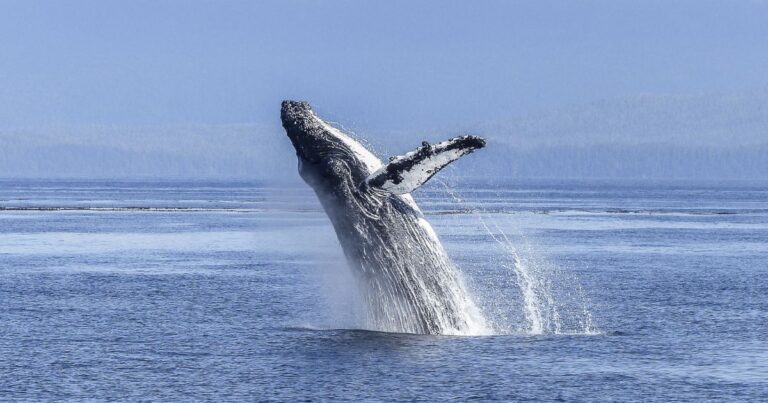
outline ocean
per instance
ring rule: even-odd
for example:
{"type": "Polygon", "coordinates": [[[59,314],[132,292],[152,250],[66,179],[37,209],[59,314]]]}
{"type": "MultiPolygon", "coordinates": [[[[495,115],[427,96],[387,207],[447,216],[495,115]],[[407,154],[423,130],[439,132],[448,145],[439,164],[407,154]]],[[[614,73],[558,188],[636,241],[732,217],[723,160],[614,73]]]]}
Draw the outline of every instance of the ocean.
{"type": "Polygon", "coordinates": [[[490,332],[457,336],[401,334],[365,328],[356,289],[330,223],[309,187],[245,182],[0,180],[0,400],[218,400],[328,400],[432,400],[768,401],[768,182],[598,181],[482,181],[448,177],[412,194],[463,275],[472,297],[492,327],[490,332]]]}

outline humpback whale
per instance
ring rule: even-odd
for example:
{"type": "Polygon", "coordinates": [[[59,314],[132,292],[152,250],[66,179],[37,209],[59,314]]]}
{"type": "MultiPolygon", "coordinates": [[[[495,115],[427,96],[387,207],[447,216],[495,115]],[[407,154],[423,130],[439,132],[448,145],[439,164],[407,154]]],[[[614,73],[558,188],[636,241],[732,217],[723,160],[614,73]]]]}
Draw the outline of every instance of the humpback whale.
{"type": "Polygon", "coordinates": [[[306,101],[283,101],[281,111],[282,124],[296,151],[299,174],[314,190],[333,226],[347,262],[361,288],[369,327],[375,330],[424,334],[470,334],[488,331],[485,319],[467,291],[460,272],[447,255],[436,234],[410,194],[444,167],[459,158],[485,146],[485,140],[476,136],[459,136],[434,145],[424,142],[416,150],[391,159],[386,165],[357,140],[319,118],[306,101]]]}

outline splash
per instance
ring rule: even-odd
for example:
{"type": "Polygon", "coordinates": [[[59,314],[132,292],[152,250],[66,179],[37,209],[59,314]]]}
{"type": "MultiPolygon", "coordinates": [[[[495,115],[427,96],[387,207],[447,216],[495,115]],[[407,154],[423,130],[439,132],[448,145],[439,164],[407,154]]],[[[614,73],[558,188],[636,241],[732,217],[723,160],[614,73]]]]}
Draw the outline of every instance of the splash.
{"type": "MultiPolygon", "coordinates": [[[[319,268],[323,278],[326,306],[331,309],[330,317],[325,318],[328,328],[348,328],[391,333],[430,334],[465,336],[491,335],[494,331],[472,297],[461,273],[441,247],[432,243],[419,240],[404,249],[396,245],[392,249],[386,248],[378,252],[387,254],[388,265],[384,267],[377,265],[375,275],[360,275],[343,262],[330,263],[330,267],[319,268]],[[424,247],[432,249],[429,253],[422,253],[424,247]]],[[[369,258],[379,260],[383,256],[372,256],[369,258]]],[[[368,258],[363,258],[364,266],[368,258]]]]}
{"type": "Polygon", "coordinates": [[[499,270],[483,285],[475,284],[475,293],[481,297],[484,313],[492,324],[493,331],[497,334],[527,334],[532,335],[555,334],[598,334],[589,305],[589,300],[578,277],[543,258],[534,245],[521,231],[511,237],[486,213],[482,210],[466,204],[455,188],[442,181],[437,181],[454,203],[461,205],[461,211],[469,211],[476,219],[483,234],[488,237],[496,249],[496,253],[489,253],[488,270],[499,270]]]}
{"type": "Polygon", "coordinates": [[[390,245],[377,249],[368,249],[361,260],[362,271],[352,270],[342,261],[335,262],[333,271],[326,267],[319,271],[326,273],[326,294],[331,303],[330,328],[351,328],[382,332],[471,336],[502,335],[600,334],[594,323],[589,301],[578,277],[570,271],[553,264],[541,256],[541,248],[527,238],[523,232],[464,201],[455,188],[439,181],[450,200],[475,219],[475,229],[484,240],[476,246],[483,249],[478,267],[461,264],[462,271],[446,252],[429,224],[423,219],[414,222],[406,220],[390,223],[400,231],[391,235],[412,240],[408,245],[371,239],[382,234],[366,226],[356,228],[372,245],[390,245]]]}

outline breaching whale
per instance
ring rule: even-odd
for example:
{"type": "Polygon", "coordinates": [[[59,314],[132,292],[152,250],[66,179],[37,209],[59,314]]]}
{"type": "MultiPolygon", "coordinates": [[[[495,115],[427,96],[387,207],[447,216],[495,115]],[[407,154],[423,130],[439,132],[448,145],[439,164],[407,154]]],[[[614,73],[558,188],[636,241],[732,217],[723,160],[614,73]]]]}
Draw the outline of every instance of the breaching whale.
{"type": "Polygon", "coordinates": [[[423,142],[421,147],[384,164],[369,150],[353,138],[319,118],[307,102],[283,101],[281,112],[282,124],[296,151],[300,176],[313,188],[334,228],[348,263],[361,287],[367,313],[368,327],[374,330],[426,334],[468,334],[488,331],[485,320],[466,289],[460,273],[446,253],[437,236],[410,194],[445,166],[459,158],[485,146],[485,140],[476,136],[461,136],[433,145],[423,142]]]}

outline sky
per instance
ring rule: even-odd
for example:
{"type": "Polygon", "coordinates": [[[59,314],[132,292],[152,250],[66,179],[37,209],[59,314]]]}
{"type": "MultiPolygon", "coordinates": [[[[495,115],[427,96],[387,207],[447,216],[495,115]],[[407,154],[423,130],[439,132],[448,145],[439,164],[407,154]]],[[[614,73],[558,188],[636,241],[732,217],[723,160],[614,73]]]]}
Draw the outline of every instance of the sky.
{"type": "Polygon", "coordinates": [[[768,88],[768,1],[690,1],[298,1],[139,1],[56,1],[0,0],[0,132],[7,141],[23,142],[15,130],[28,128],[25,139],[49,128],[138,127],[251,124],[255,127],[279,127],[279,106],[282,99],[308,99],[327,118],[378,136],[385,132],[475,126],[601,102],[642,97],[684,97],[742,93],[768,88]]]}

